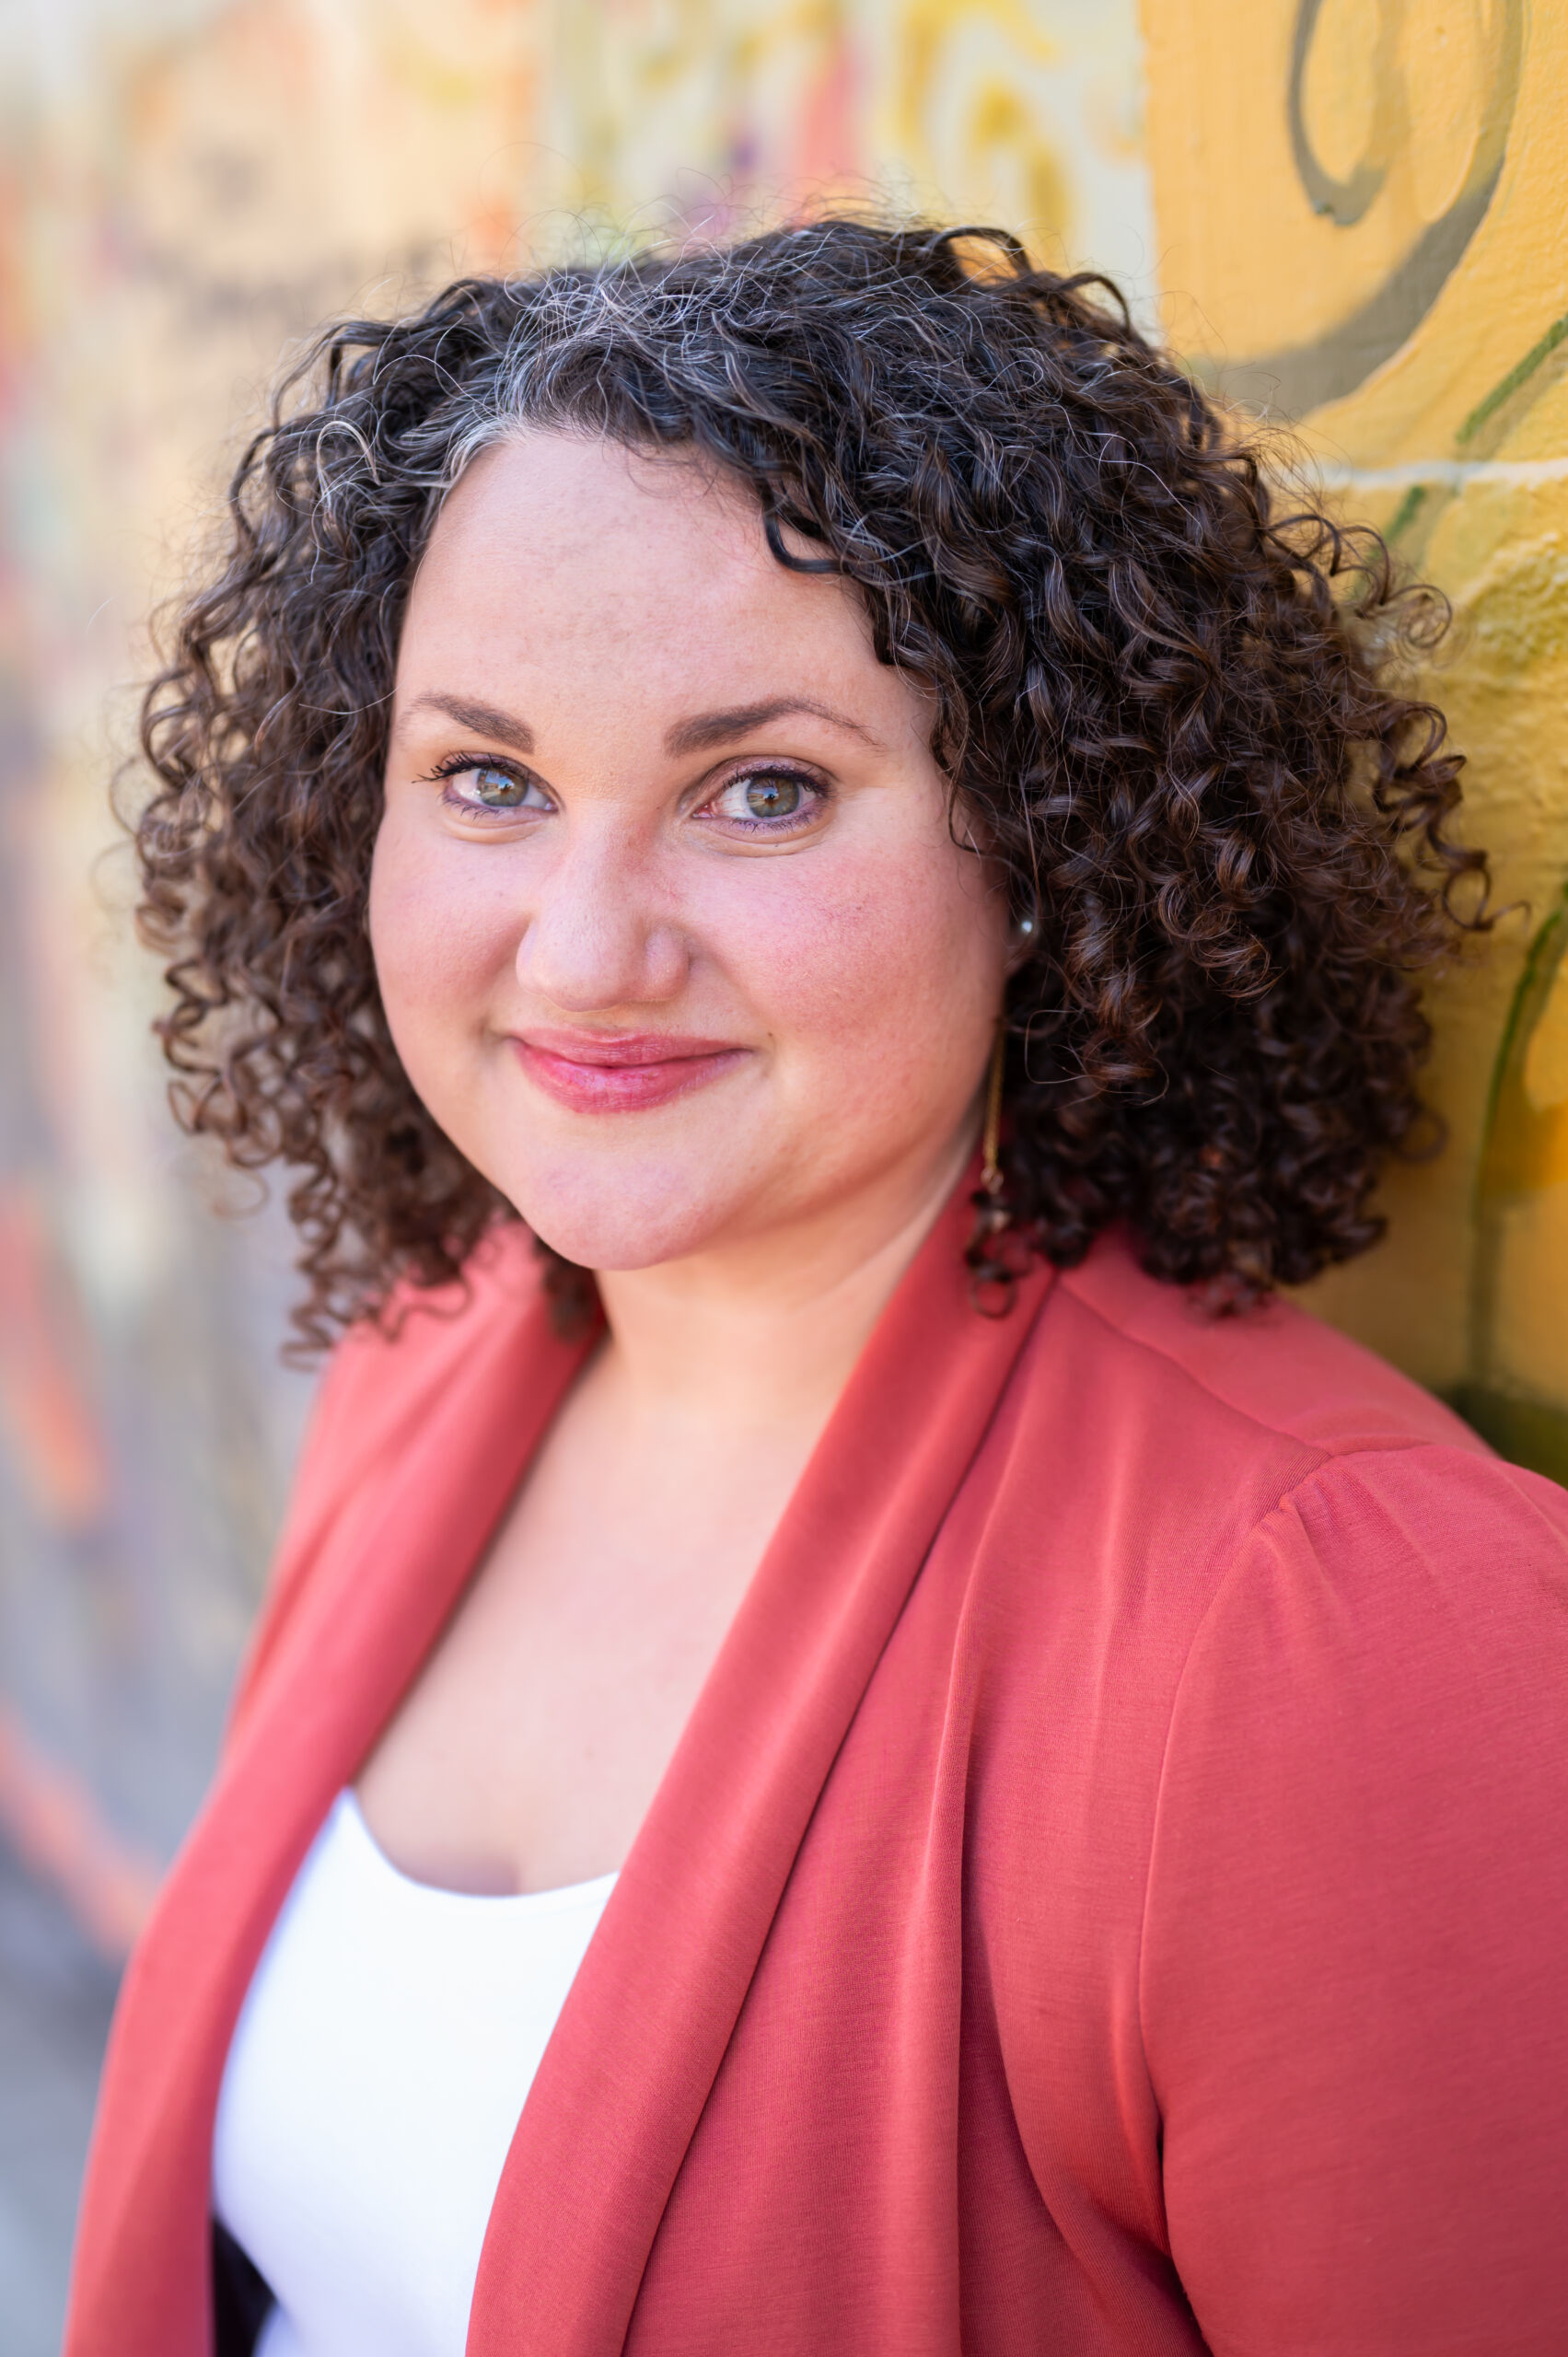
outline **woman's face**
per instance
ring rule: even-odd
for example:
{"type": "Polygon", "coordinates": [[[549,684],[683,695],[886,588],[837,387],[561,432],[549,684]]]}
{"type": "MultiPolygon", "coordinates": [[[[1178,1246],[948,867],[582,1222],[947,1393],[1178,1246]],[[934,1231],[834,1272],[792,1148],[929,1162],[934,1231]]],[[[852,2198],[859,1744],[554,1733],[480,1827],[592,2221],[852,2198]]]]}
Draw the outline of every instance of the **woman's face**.
{"type": "Polygon", "coordinates": [[[1007,909],[990,866],[952,842],[926,699],[875,656],[864,611],[835,577],[793,575],[770,555],[754,504],[691,461],[539,431],[482,456],[448,500],[413,586],[400,650],[383,822],[375,853],[369,915],[376,966],[393,1039],[413,1086],[441,1128],[552,1248],[587,1267],[625,1271],[766,1237],[854,1202],[919,1195],[941,1177],[972,1122],[1006,969],[1007,909]]]}

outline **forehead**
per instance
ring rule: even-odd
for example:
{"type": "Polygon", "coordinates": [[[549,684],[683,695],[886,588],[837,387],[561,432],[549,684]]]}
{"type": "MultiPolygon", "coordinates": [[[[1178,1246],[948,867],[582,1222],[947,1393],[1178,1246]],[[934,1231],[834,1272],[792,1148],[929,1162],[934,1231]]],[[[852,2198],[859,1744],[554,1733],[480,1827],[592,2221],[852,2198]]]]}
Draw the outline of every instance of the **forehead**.
{"type": "Polygon", "coordinates": [[[642,451],[587,435],[543,430],[525,432],[479,456],[447,498],[415,580],[404,633],[404,658],[421,662],[505,649],[521,665],[612,656],[623,663],[630,648],[682,670],[722,656],[750,669],[770,669],[784,656],[877,669],[865,617],[855,594],[832,576],[796,575],[768,550],[759,504],[744,486],[693,454],[642,451]]]}

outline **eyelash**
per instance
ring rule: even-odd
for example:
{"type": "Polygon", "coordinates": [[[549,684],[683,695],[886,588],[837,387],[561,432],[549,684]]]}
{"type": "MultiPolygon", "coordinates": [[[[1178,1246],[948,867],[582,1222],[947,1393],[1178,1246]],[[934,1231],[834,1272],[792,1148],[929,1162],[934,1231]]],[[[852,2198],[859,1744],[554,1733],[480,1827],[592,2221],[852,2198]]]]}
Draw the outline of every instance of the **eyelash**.
{"type": "Polygon", "coordinates": [[[830,799],[828,789],[809,772],[784,761],[772,761],[753,767],[739,766],[715,784],[702,806],[704,809],[733,788],[751,781],[781,780],[798,786],[808,799],[805,809],[773,819],[753,817],[729,819],[722,823],[750,835],[779,838],[800,832],[830,799]]]}
{"type": "MultiPolygon", "coordinates": [[[[422,782],[441,784],[473,772],[490,771],[505,776],[523,788],[533,782],[528,773],[503,758],[454,753],[436,764],[422,782]]],[[[493,807],[447,793],[442,797],[448,807],[471,817],[475,815],[501,819],[513,816],[514,812],[505,807],[493,807]]]]}
{"type": "MultiPolygon", "coordinates": [[[[722,823],[753,836],[783,837],[796,832],[830,798],[827,788],[814,775],[785,761],[772,761],[751,769],[741,765],[714,786],[701,807],[704,808],[734,787],[749,780],[782,779],[799,786],[809,798],[808,808],[778,819],[732,818],[722,823]]],[[[440,784],[480,770],[491,771],[513,780],[520,788],[538,782],[528,772],[504,758],[458,752],[448,756],[436,765],[422,782],[440,784]]],[[[447,806],[466,815],[504,819],[517,814],[515,810],[446,794],[447,806]]]]}

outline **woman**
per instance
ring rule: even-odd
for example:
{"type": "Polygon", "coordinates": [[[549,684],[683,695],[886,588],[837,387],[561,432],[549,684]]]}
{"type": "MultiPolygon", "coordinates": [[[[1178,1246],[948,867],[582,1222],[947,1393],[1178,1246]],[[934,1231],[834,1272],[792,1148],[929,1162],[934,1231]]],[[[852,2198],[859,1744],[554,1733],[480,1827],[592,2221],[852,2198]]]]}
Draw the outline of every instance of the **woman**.
{"type": "Polygon", "coordinates": [[[1320,520],[1277,521],[1255,461],[1094,284],[1034,272],[1007,238],[823,222],[714,252],[455,286],[415,319],[337,331],[315,393],[284,406],[240,468],[226,570],[190,605],[145,729],[160,789],[140,823],[150,930],[173,956],[168,1042],[186,1118],[245,1166],[293,1164],[312,1341],[342,1326],[217,1782],[127,1977],[83,2213],[70,2357],[183,2357],[259,2342],[270,2357],[870,2351],[1556,2351],[1568,2345],[1564,1608],[1568,1508],[1554,1486],[1496,1461],[1445,1409],[1271,1293],[1369,1245],[1379,1163],[1417,1137],[1418,974],[1458,933],[1448,894],[1481,865],[1443,832],[1458,790],[1437,716],[1382,676],[1421,619],[1320,520]]]}

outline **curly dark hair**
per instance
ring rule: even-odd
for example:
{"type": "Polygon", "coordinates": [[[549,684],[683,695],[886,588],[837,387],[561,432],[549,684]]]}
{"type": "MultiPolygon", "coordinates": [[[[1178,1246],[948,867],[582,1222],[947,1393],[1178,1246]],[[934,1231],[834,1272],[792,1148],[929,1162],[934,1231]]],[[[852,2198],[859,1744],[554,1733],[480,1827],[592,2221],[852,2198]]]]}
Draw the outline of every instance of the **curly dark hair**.
{"type": "Polygon", "coordinates": [[[157,785],[136,820],[145,935],[168,957],[174,1006],[159,1022],[178,1116],[246,1169],[284,1162],[309,1294],[296,1317],[308,1345],[384,1306],[396,1282],[447,1283],[508,1206],[434,1123],[400,1066],[380,1004],[365,917],[400,628],[412,579],[446,493],[474,453],[530,423],[703,454],[751,489],[779,563],[836,571],[859,586],[879,655],[931,691],[936,756],[1034,927],[1007,1003],[1005,1169],[1014,1241],[1070,1265],[1109,1222],[1128,1222],[1151,1272],[1239,1301],[1364,1250],[1382,1231],[1369,1202],[1382,1162],[1422,1137],[1420,974],[1484,918],[1485,860],[1446,837],[1460,771],[1437,711],[1397,684],[1445,626],[1441,599],[1399,585],[1376,535],[1345,532],[1309,505],[1282,517],[1258,446],[1141,331],[1107,280],[1040,271],[1005,232],[830,218],[711,248],[454,284],[413,317],[335,326],[288,377],[234,476],[223,570],[181,606],[169,663],[147,691],[141,739],[157,785]]]}

